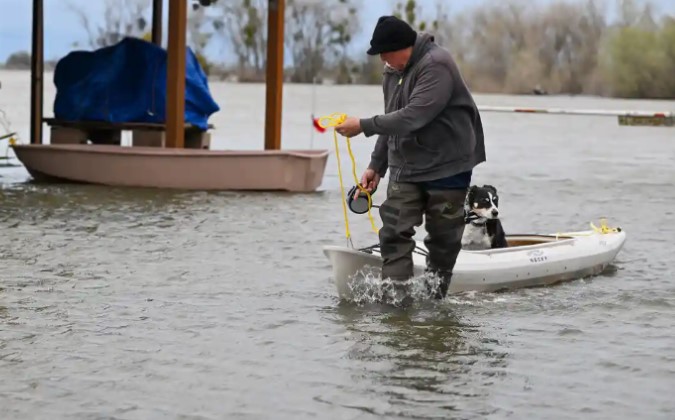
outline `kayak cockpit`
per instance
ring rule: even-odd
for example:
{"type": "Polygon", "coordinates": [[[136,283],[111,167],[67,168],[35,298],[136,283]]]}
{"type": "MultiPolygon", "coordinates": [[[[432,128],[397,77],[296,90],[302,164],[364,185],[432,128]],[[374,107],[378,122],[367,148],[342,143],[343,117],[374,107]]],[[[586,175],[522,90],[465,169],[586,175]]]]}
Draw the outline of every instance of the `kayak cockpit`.
{"type": "Polygon", "coordinates": [[[506,240],[510,248],[511,247],[521,247],[525,246],[538,245],[572,239],[572,236],[566,236],[562,235],[558,236],[552,235],[515,235],[506,235],[506,240]]]}
{"type": "Polygon", "coordinates": [[[485,254],[512,252],[537,248],[545,248],[569,245],[577,238],[567,235],[533,234],[510,234],[505,236],[508,247],[504,248],[484,249],[473,250],[463,249],[462,252],[485,254]]]}

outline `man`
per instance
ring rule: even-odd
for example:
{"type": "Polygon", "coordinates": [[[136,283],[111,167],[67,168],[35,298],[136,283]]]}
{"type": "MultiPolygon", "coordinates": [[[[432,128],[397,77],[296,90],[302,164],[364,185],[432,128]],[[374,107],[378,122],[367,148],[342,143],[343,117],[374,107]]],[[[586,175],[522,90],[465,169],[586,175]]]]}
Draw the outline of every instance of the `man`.
{"type": "Polygon", "coordinates": [[[414,227],[421,225],[425,215],[427,235],[424,241],[428,251],[427,271],[439,277],[439,286],[435,293],[436,298],[445,298],[456,260],[461,248],[461,239],[464,228],[464,201],[471,179],[473,168],[486,160],[483,130],[479,112],[454,60],[448,51],[435,44],[433,36],[415,31],[405,22],[393,16],[383,16],[378,21],[370,42],[369,55],[379,55],[385,66],[383,85],[385,114],[367,118],[349,117],[335,129],[342,135],[352,137],[362,133],[366,136],[379,135],[368,167],[361,179],[362,186],[372,192],[389,168],[390,176],[386,199],[379,208],[383,225],[379,235],[381,254],[383,258],[382,278],[388,278],[400,285],[413,276],[414,227]]]}

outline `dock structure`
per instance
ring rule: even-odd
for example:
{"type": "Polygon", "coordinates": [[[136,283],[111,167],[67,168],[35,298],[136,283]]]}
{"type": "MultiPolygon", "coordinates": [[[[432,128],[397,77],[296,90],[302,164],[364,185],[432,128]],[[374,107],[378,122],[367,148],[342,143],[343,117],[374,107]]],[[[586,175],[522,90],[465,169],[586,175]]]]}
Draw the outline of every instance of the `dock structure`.
{"type": "Polygon", "coordinates": [[[161,48],[163,8],[168,1],[168,30],[165,122],[160,123],[92,121],[65,121],[54,118],[45,118],[43,114],[44,86],[44,0],[32,0],[32,26],[30,128],[30,144],[13,145],[16,156],[36,180],[66,182],[71,181],[119,186],[222,190],[277,190],[308,192],[316,190],[321,184],[328,156],[328,150],[283,150],[281,145],[285,0],[268,0],[265,136],[263,150],[246,151],[228,150],[210,150],[210,124],[207,130],[199,130],[185,121],[186,65],[186,33],[188,0],[152,0],[151,41],[161,48]],[[132,131],[132,147],[122,147],[120,140],[120,131],[132,131]],[[49,125],[51,131],[50,144],[43,144],[43,124],[49,125]]]}

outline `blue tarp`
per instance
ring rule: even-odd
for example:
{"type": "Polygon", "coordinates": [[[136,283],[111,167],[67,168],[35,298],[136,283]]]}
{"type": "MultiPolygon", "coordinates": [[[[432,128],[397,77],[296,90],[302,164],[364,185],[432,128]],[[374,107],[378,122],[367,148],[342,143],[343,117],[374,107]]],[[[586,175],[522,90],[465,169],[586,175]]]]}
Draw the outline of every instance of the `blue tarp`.
{"type": "MultiPolygon", "coordinates": [[[[54,106],[54,115],[56,119],[72,121],[138,122],[166,123],[166,97],[167,51],[149,42],[135,38],[126,38],[116,44],[93,51],[74,51],[62,58],[57,64],[54,75],[54,82],[57,90],[54,106]]],[[[210,93],[206,76],[192,50],[188,48],[186,60],[185,121],[206,131],[209,116],[219,110],[219,106],[213,99],[210,93]]]]}

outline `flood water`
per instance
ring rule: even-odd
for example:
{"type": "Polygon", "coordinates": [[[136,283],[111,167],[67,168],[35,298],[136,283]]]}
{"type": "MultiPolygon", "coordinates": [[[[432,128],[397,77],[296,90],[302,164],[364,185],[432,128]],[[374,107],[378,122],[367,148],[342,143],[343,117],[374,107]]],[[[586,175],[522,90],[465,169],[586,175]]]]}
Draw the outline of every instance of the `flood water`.
{"type": "MultiPolygon", "coordinates": [[[[602,216],[626,231],[629,239],[613,265],[601,276],[550,287],[503,293],[470,293],[450,297],[442,302],[420,302],[407,309],[339,301],[321,246],[346,243],[335,157],[331,154],[322,188],[313,194],[180,192],[73,185],[34,185],[23,167],[0,168],[0,419],[403,419],[544,418],[567,419],[672,419],[675,415],[675,277],[674,272],[675,128],[620,127],[613,117],[525,115],[484,113],[488,162],[476,168],[474,182],[498,187],[505,231],[546,233],[584,228],[602,216]]],[[[314,92],[311,86],[288,85],[284,93],[284,148],[333,148],[331,134],[311,135],[310,116],[342,112],[362,116],[382,112],[380,87],[320,87],[314,92]]],[[[212,91],[222,110],[210,120],[217,126],[212,148],[257,149],[263,145],[264,86],[211,83],[212,91]]],[[[580,97],[521,97],[475,95],[479,104],[607,109],[675,110],[675,102],[625,101],[580,97]]],[[[26,72],[1,72],[0,106],[24,141],[28,142],[29,78],[26,72]]],[[[366,217],[349,215],[356,246],[372,245],[377,240],[366,217]]],[[[360,176],[375,140],[359,136],[352,143],[360,176]]],[[[352,186],[350,162],[343,147],[341,154],[346,185],[352,186]]],[[[45,115],[52,115],[53,85],[47,84],[45,115]]]]}

